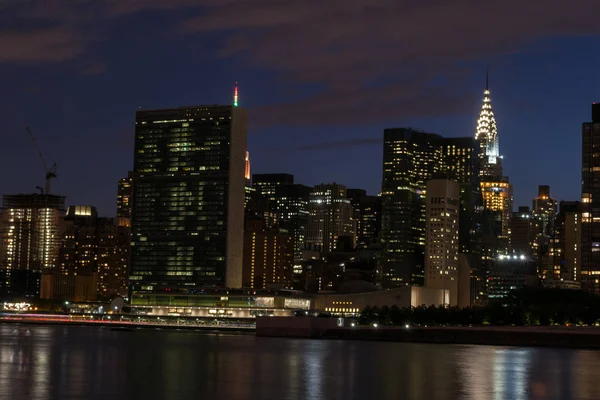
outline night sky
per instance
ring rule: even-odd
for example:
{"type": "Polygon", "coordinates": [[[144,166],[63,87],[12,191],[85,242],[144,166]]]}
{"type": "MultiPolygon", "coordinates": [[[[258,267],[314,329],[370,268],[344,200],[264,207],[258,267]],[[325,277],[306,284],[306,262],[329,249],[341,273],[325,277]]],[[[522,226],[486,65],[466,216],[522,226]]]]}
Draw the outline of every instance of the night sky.
{"type": "Polygon", "coordinates": [[[313,184],[334,181],[375,194],[380,191],[383,128],[390,127],[413,127],[447,136],[473,136],[485,82],[486,65],[490,66],[490,86],[505,169],[514,186],[515,205],[530,205],[539,184],[550,184],[554,198],[572,200],[580,199],[581,123],[591,118],[591,103],[600,99],[600,0],[494,0],[326,0],[312,1],[290,0],[0,0],[0,168],[0,194],[31,192],[45,180],[41,163],[23,127],[29,124],[49,162],[58,162],[58,177],[53,183],[53,192],[67,196],[67,203],[96,205],[102,215],[115,215],[117,181],[132,168],[135,109],[231,103],[233,82],[240,81],[240,105],[248,107],[250,122],[248,141],[253,173],[285,172],[294,174],[298,183],[313,184]]]}

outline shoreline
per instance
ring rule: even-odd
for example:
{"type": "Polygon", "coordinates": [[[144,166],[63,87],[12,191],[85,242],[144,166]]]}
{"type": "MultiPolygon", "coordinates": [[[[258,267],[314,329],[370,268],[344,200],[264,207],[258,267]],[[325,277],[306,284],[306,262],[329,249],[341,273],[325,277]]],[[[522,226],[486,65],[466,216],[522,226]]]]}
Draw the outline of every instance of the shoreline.
{"type": "Polygon", "coordinates": [[[77,326],[82,327],[104,327],[111,328],[116,331],[131,331],[147,329],[151,329],[160,330],[164,329],[184,331],[219,332],[224,332],[248,334],[254,334],[255,328],[251,327],[213,326],[197,326],[169,324],[141,324],[126,322],[92,321],[85,322],[81,321],[55,320],[46,320],[42,321],[23,319],[0,319],[0,324],[47,325],[77,326]]]}
{"type": "Polygon", "coordinates": [[[459,327],[455,328],[439,327],[419,328],[421,327],[397,328],[338,328],[325,331],[320,338],[326,340],[354,340],[392,342],[443,344],[503,346],[565,348],[574,349],[600,350],[600,329],[592,327],[577,327],[573,328],[553,327],[502,327],[459,327]]]}
{"type": "Polygon", "coordinates": [[[600,327],[532,326],[525,327],[509,326],[444,327],[394,326],[348,326],[335,319],[315,318],[281,318],[277,317],[265,318],[257,318],[256,337],[278,337],[335,340],[351,340],[416,343],[506,346],[545,347],[600,350],[600,327]]]}

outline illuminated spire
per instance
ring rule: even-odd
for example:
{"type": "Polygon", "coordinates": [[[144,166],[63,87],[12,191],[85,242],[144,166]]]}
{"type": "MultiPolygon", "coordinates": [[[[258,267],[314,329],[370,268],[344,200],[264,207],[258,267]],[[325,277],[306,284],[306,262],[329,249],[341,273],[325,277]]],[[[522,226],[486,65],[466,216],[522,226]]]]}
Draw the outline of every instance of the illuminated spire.
{"type": "Polygon", "coordinates": [[[238,105],[238,82],[235,82],[234,91],[234,100],[233,104],[236,108],[238,105]]]}
{"type": "Polygon", "coordinates": [[[245,160],[245,179],[250,181],[251,177],[250,162],[249,153],[250,152],[246,151],[245,160]]]}
{"type": "Polygon", "coordinates": [[[489,74],[486,68],[486,88],[484,92],[484,96],[482,105],[477,124],[475,139],[479,141],[480,145],[480,157],[482,160],[482,168],[481,173],[484,175],[502,175],[500,160],[498,134],[496,121],[492,107],[489,86],[489,74]]]}

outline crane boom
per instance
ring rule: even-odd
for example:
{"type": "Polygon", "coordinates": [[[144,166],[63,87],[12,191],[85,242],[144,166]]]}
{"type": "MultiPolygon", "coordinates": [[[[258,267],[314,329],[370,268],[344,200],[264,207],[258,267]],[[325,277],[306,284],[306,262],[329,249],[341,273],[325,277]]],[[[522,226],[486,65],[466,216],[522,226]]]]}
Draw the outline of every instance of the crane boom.
{"type": "Polygon", "coordinates": [[[57,177],[57,166],[55,162],[49,170],[46,161],[40,148],[33,134],[27,125],[25,128],[29,135],[31,141],[37,151],[40,158],[42,162],[45,174],[45,193],[49,195],[50,189],[50,184],[52,179],[57,177]]]}

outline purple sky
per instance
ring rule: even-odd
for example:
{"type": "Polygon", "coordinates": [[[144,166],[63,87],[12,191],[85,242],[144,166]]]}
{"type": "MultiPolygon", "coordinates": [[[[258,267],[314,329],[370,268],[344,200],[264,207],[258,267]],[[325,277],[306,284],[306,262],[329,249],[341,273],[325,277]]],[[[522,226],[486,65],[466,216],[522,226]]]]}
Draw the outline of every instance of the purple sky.
{"type": "Polygon", "coordinates": [[[102,214],[115,215],[116,183],[131,168],[135,109],[231,102],[233,81],[240,80],[240,104],[250,109],[249,147],[254,173],[283,172],[295,174],[298,183],[311,184],[334,181],[376,193],[380,190],[383,128],[408,126],[448,136],[473,136],[488,63],[490,67],[490,81],[505,169],[514,185],[515,206],[530,204],[539,184],[550,184],[555,198],[573,200],[580,198],[580,169],[581,123],[590,119],[590,102],[600,100],[600,24],[596,23],[600,8],[599,0],[526,0],[485,1],[477,0],[268,0],[0,0],[0,70],[1,168],[0,193],[32,192],[44,183],[42,167],[23,127],[29,124],[50,163],[57,161],[59,177],[53,183],[53,192],[66,195],[68,204],[89,204],[98,206],[102,214]]]}

